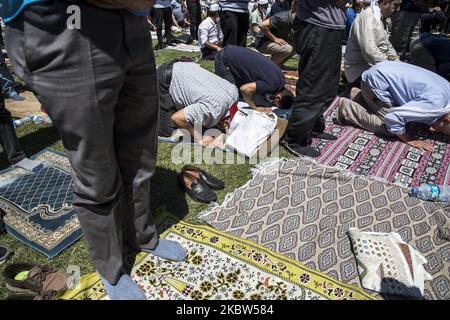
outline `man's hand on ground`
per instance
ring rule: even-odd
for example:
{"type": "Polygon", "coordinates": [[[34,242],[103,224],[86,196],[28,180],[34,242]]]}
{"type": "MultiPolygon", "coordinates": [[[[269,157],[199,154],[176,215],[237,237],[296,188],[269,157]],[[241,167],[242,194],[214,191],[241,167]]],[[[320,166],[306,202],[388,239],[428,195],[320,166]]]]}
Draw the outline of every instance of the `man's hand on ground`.
{"type": "Polygon", "coordinates": [[[211,136],[206,136],[206,135],[199,141],[198,142],[199,144],[204,146],[209,145],[213,145],[213,144],[215,140],[215,138],[211,136]]]}
{"type": "Polygon", "coordinates": [[[425,151],[432,152],[434,149],[434,147],[430,144],[422,140],[417,139],[412,137],[407,134],[402,134],[404,135],[398,135],[398,138],[404,142],[411,146],[419,149],[425,151]]]}
{"type": "Polygon", "coordinates": [[[409,145],[424,151],[432,152],[434,149],[434,147],[430,144],[426,143],[425,141],[419,140],[414,140],[406,142],[409,145]]]}

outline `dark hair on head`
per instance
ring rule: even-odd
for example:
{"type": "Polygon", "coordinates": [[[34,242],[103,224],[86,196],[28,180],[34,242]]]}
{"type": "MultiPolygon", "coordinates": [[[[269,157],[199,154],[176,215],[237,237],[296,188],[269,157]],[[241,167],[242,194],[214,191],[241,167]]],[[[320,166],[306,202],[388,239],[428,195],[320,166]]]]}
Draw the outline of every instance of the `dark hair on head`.
{"type": "Polygon", "coordinates": [[[213,11],[207,10],[207,15],[208,17],[212,17],[218,15],[219,15],[219,11],[213,11]]]}
{"type": "Polygon", "coordinates": [[[294,100],[294,96],[292,92],[286,88],[285,88],[280,92],[280,96],[279,107],[283,109],[287,109],[291,108],[294,100]]]}

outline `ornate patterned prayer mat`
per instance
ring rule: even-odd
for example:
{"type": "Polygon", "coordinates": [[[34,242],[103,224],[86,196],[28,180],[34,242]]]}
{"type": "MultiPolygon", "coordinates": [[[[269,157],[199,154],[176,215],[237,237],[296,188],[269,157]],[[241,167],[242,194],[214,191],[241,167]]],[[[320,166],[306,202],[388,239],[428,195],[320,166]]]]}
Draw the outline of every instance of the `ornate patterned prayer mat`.
{"type": "Polygon", "coordinates": [[[8,168],[0,173],[0,208],[6,212],[4,219],[8,233],[20,241],[39,251],[49,257],[53,258],[81,237],[82,233],[78,220],[72,207],[72,179],[70,173],[70,165],[68,160],[63,154],[49,149],[47,149],[31,158],[43,162],[45,167],[36,173],[17,168],[8,168]]]}
{"type": "MultiPolygon", "coordinates": [[[[185,222],[179,222],[164,233],[162,237],[180,242],[189,254],[184,262],[172,262],[160,259],[152,255],[142,254],[138,256],[131,275],[143,290],[149,300],[188,300],[192,299],[237,300],[243,299],[268,300],[280,299],[333,300],[365,300],[374,298],[355,286],[347,285],[314,270],[308,268],[293,260],[273,252],[256,244],[221,232],[206,226],[193,225],[185,222]]],[[[67,291],[60,299],[82,299],[89,300],[108,299],[97,274],[93,273],[84,277],[75,289],[67,291]]]]}
{"type": "Polygon", "coordinates": [[[333,123],[332,119],[336,117],[338,106],[338,100],[336,100],[325,113],[326,123],[326,131],[339,137],[337,141],[330,141],[314,139],[313,146],[321,152],[321,156],[315,159],[320,163],[345,169],[361,175],[378,177],[383,180],[409,186],[415,186],[424,183],[435,183],[439,185],[448,185],[450,181],[450,146],[447,138],[439,134],[432,134],[422,128],[418,128],[417,136],[428,138],[427,142],[433,143],[435,151],[427,152],[411,147],[397,139],[387,140],[378,137],[372,133],[350,126],[340,126],[333,123]]]}
{"type": "Polygon", "coordinates": [[[219,230],[250,240],[303,263],[307,266],[327,274],[341,281],[360,285],[356,261],[351,249],[351,244],[347,233],[350,227],[373,232],[398,232],[404,241],[416,248],[428,261],[423,267],[433,276],[433,280],[426,282],[424,296],[429,299],[450,299],[450,244],[448,235],[450,223],[450,211],[444,209],[442,205],[422,201],[408,196],[408,190],[393,184],[388,184],[352,174],[333,167],[326,167],[307,159],[299,158],[292,160],[280,159],[271,163],[263,164],[255,171],[253,179],[232,194],[228,195],[223,204],[215,207],[199,218],[219,230]]]}

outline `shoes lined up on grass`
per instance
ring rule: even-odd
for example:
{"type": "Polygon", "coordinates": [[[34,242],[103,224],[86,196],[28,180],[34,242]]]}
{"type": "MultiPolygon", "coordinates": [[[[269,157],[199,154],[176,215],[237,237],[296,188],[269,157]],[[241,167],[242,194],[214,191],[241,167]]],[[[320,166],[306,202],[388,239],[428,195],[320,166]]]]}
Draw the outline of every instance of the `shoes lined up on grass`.
{"type": "Polygon", "coordinates": [[[0,265],[6,262],[11,253],[11,251],[8,247],[4,245],[0,245],[0,265]]]}
{"type": "Polygon", "coordinates": [[[217,201],[217,194],[212,190],[219,190],[224,189],[225,185],[223,181],[194,166],[186,165],[178,176],[177,180],[179,187],[194,199],[201,202],[205,203],[209,203],[217,201]]]}

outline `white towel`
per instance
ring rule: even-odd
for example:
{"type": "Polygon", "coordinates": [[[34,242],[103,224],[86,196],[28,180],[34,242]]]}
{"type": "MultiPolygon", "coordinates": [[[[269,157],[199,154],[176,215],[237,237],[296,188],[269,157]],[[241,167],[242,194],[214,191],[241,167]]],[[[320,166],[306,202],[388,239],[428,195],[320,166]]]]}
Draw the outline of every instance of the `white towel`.
{"type": "Polygon", "coordinates": [[[227,150],[231,151],[235,150],[238,154],[244,155],[250,158],[254,156],[258,150],[258,149],[271,135],[274,131],[277,123],[277,116],[272,113],[263,113],[254,111],[243,119],[239,119],[239,124],[232,132],[226,141],[226,146],[227,150]]]}

